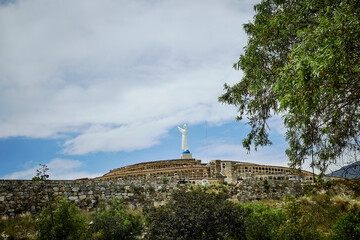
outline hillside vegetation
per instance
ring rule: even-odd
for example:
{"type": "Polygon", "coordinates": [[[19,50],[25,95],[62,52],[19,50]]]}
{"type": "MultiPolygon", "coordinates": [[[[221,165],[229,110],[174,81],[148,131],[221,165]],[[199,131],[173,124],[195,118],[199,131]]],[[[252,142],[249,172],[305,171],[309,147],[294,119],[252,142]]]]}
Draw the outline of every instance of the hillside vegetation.
{"type": "Polygon", "coordinates": [[[188,190],[173,193],[172,200],[164,205],[135,211],[126,210],[122,200],[116,198],[109,205],[102,205],[94,212],[83,212],[72,202],[59,198],[51,202],[52,212],[52,218],[48,206],[37,216],[24,215],[13,218],[7,218],[3,217],[0,221],[0,239],[162,239],[255,239],[360,239],[360,180],[347,180],[345,181],[333,181],[314,185],[302,196],[296,198],[289,195],[282,201],[270,201],[246,203],[239,203],[228,199],[226,185],[197,186],[189,185],[188,190]],[[339,195],[337,189],[351,189],[348,195],[344,194],[339,195]]]}

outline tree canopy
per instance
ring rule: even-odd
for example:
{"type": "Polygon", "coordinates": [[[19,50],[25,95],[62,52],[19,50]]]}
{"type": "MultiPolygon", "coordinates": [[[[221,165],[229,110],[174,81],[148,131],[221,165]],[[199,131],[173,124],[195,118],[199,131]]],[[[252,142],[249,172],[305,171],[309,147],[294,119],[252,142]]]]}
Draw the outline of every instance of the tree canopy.
{"type": "Polygon", "coordinates": [[[359,151],[360,117],[360,83],[359,79],[360,69],[360,1],[356,0],[264,0],[259,4],[254,6],[256,13],[252,22],[243,25],[248,37],[248,43],[234,68],[243,71],[244,75],[240,82],[232,86],[225,85],[225,92],[218,100],[237,106],[240,114],[236,119],[240,120],[246,116],[252,129],[243,141],[243,146],[249,150],[254,146],[256,151],[258,146],[270,145],[268,120],[275,115],[282,117],[286,130],[286,139],[290,145],[286,151],[292,167],[301,166],[306,158],[312,157],[312,164],[323,172],[329,164],[334,162],[344,151],[350,149],[359,151]]]}

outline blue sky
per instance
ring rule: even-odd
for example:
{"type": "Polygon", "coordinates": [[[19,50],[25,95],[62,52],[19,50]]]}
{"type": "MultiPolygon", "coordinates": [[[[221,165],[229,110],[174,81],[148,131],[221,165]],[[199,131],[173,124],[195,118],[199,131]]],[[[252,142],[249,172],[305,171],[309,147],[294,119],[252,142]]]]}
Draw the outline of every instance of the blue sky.
{"type": "Polygon", "coordinates": [[[35,171],[40,163],[49,165],[52,179],[70,179],[99,176],[114,168],[138,162],[178,158],[181,153],[181,134],[176,128],[187,122],[189,148],[195,158],[201,159],[205,162],[214,159],[225,159],[286,166],[284,131],[280,117],[270,121],[272,146],[248,154],[240,145],[248,130],[246,121],[235,122],[236,108],[222,104],[217,101],[222,92],[224,83],[233,84],[241,79],[243,73],[231,69],[248,41],[241,25],[250,21],[254,15],[253,6],[256,2],[249,0],[202,0],[198,1],[182,0],[167,1],[163,0],[146,1],[80,0],[75,1],[19,0],[0,5],[0,179],[28,179],[35,175],[35,171]]]}

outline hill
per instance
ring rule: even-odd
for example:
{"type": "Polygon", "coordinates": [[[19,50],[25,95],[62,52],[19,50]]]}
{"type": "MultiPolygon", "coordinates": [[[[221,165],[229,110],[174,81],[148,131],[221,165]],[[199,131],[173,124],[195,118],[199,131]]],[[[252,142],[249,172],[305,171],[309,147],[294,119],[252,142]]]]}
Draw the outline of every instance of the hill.
{"type": "Polygon", "coordinates": [[[328,175],[333,176],[339,177],[354,178],[360,178],[360,161],[358,161],[343,167],[338,170],[334,171],[330,174],[328,175]]]}

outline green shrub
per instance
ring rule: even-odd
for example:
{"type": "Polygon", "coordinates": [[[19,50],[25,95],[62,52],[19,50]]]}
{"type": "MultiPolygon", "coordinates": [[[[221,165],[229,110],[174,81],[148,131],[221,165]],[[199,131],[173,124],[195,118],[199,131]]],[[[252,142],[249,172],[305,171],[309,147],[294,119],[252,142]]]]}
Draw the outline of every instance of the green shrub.
{"type": "Polygon", "coordinates": [[[218,191],[225,193],[229,192],[228,191],[228,189],[226,185],[219,185],[217,189],[218,189],[218,191]]]}
{"type": "Polygon", "coordinates": [[[148,189],[149,193],[151,194],[155,193],[155,188],[153,186],[149,186],[148,189]]]}
{"type": "Polygon", "coordinates": [[[331,239],[336,240],[344,240],[342,239],[351,240],[359,240],[360,238],[360,210],[359,208],[355,214],[351,212],[350,212],[336,222],[333,227],[333,231],[331,235],[331,239]]]}
{"type": "Polygon", "coordinates": [[[310,239],[315,240],[324,238],[321,233],[317,229],[311,212],[305,211],[300,201],[296,199],[292,196],[287,196],[285,200],[285,204],[283,208],[285,212],[285,216],[286,220],[280,226],[276,238],[281,239],[302,240],[306,240],[310,239]]]}
{"type": "Polygon", "coordinates": [[[227,200],[227,195],[223,194],[207,193],[202,190],[195,190],[190,192],[178,191],[172,194],[173,199],[165,205],[155,208],[148,209],[146,214],[147,232],[145,238],[153,240],[159,239],[175,239],[179,240],[184,239],[205,239],[209,240],[216,239],[245,239],[245,225],[244,221],[248,210],[242,208],[227,200]]]}
{"type": "Polygon", "coordinates": [[[285,213],[282,209],[276,210],[278,209],[272,209],[268,206],[265,206],[262,202],[254,204],[243,205],[243,207],[249,209],[251,213],[247,217],[245,221],[246,229],[246,239],[251,240],[268,240],[273,239],[277,234],[280,225],[284,223],[285,219],[285,213]]]}
{"type": "Polygon", "coordinates": [[[52,204],[53,216],[53,223],[52,221],[49,207],[44,208],[37,220],[36,225],[38,230],[37,239],[76,239],[88,239],[87,232],[87,220],[84,215],[82,215],[79,209],[73,203],[61,198],[56,198],[52,204]]]}
{"type": "Polygon", "coordinates": [[[327,194],[315,194],[301,200],[302,207],[305,212],[310,212],[313,219],[312,221],[318,228],[328,232],[339,217],[344,215],[347,211],[348,206],[349,208],[349,203],[345,201],[335,200],[331,195],[327,194]]]}
{"type": "Polygon", "coordinates": [[[164,185],[165,184],[169,183],[169,178],[165,177],[162,177],[162,181],[164,185]]]}
{"type": "Polygon", "coordinates": [[[129,240],[136,239],[142,232],[142,222],[141,217],[133,215],[127,212],[123,204],[122,199],[114,198],[113,202],[112,202],[102,210],[96,213],[93,219],[91,226],[91,230],[93,234],[93,239],[116,239],[129,240]]]}

